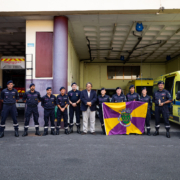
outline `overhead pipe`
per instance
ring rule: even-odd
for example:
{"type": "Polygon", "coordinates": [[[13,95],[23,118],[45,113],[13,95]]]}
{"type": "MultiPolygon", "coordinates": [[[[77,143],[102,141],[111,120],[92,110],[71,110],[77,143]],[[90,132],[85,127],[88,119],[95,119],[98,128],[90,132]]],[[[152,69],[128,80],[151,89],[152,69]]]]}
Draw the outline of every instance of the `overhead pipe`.
{"type": "Polygon", "coordinates": [[[162,41],[160,41],[160,42],[147,45],[146,45],[142,47],[136,48],[135,50],[143,48],[150,46],[161,44],[162,41]]]}
{"type": "Polygon", "coordinates": [[[113,48],[109,49],[110,48],[106,49],[91,49],[91,51],[102,50],[113,50],[113,48]]]}
{"type": "MultiPolygon", "coordinates": [[[[108,63],[112,64],[113,63],[117,63],[115,64],[119,63],[123,63],[123,61],[121,62],[83,62],[88,64],[91,63],[96,63],[94,64],[99,63],[104,63],[104,64],[108,63]]],[[[153,62],[156,64],[163,63],[161,62],[153,62]]],[[[139,62],[133,62],[133,64],[139,64],[139,62]]],[[[151,64],[148,62],[144,62],[146,63],[142,63],[145,64],[151,64]]],[[[116,58],[116,60],[117,60],[117,59],[116,58]]]]}
{"type": "MultiPolygon", "coordinates": [[[[146,53],[142,54],[135,56],[130,57],[130,58],[142,56],[147,54],[149,53],[146,53]]],[[[106,60],[119,60],[121,59],[113,59],[107,58],[105,57],[106,60]]],[[[122,61],[123,60],[121,60],[121,61],[122,61]]]]}
{"type": "Polygon", "coordinates": [[[147,54],[149,53],[143,53],[145,54],[141,54],[136,56],[132,56],[129,58],[139,57],[147,54]]]}
{"type": "Polygon", "coordinates": [[[94,51],[96,51],[103,50],[101,51],[106,50],[111,50],[112,52],[113,48],[112,46],[112,48],[102,49],[91,49],[90,45],[90,41],[87,36],[86,38],[88,42],[88,46],[87,44],[89,50],[89,54],[90,58],[88,59],[82,59],[79,61],[83,61],[88,60],[93,61],[94,59],[93,57],[92,59],[92,55],[91,52],[94,51]]]}
{"type": "Polygon", "coordinates": [[[89,51],[90,59],[92,62],[91,50],[90,45],[90,41],[87,36],[86,38],[88,42],[88,46],[87,44],[89,51]]]}
{"type": "Polygon", "coordinates": [[[135,45],[132,50],[129,54],[125,61],[124,60],[124,64],[129,60],[131,55],[135,50],[137,46],[138,46],[142,39],[142,37],[135,34],[133,30],[133,35],[137,37],[138,37],[138,41],[135,45]]]}
{"type": "MultiPolygon", "coordinates": [[[[138,37],[138,41],[135,45],[131,51],[121,51],[113,50],[113,46],[112,48],[102,49],[91,49],[90,46],[90,41],[87,36],[86,38],[88,42],[88,45],[86,46],[88,46],[90,58],[88,59],[82,59],[79,61],[83,61],[88,60],[92,61],[96,58],[92,58],[91,52],[93,51],[104,50],[111,50],[113,52],[121,52],[128,53],[128,56],[124,62],[123,60],[124,65],[127,61],[129,61],[130,58],[142,56],[146,54],[148,53],[146,53],[136,56],[130,57],[135,50],[143,48],[150,46],[157,45],[157,44],[161,44],[162,41],[157,42],[159,43],[155,43],[147,45],[146,45],[142,47],[137,48],[137,47],[142,40],[142,36],[137,35],[136,36],[135,31],[133,31],[133,35],[137,37],[138,37]]],[[[105,57],[106,60],[121,60],[119,59],[113,59],[105,57]]]]}

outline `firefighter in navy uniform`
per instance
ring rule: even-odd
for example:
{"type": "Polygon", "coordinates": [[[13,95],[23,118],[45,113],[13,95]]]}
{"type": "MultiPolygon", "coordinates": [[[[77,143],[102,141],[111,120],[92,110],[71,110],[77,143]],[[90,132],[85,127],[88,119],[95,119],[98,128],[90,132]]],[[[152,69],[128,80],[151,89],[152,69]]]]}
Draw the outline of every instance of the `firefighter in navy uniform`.
{"type": "Polygon", "coordinates": [[[81,93],[78,89],[77,91],[77,85],[75,82],[71,84],[72,90],[68,92],[69,102],[70,106],[69,109],[70,125],[69,124],[70,129],[69,133],[73,133],[73,125],[74,125],[73,121],[74,115],[74,111],[76,114],[76,120],[77,132],[78,134],[82,133],[80,131],[80,97],[81,93]]]}
{"type": "Polygon", "coordinates": [[[111,102],[126,102],[126,97],[123,93],[121,88],[119,87],[117,87],[116,90],[116,94],[113,95],[112,98],[111,102]]]}
{"type": "Polygon", "coordinates": [[[138,93],[135,93],[135,89],[134,85],[131,85],[129,88],[130,92],[126,95],[127,102],[134,101],[139,101],[140,97],[138,93]]]}
{"type": "Polygon", "coordinates": [[[26,103],[25,118],[24,132],[22,136],[24,136],[22,137],[28,136],[28,130],[30,118],[32,114],[33,114],[35,126],[36,131],[35,134],[36,135],[40,136],[41,135],[39,131],[39,124],[38,120],[39,116],[38,108],[38,104],[41,100],[41,97],[39,92],[37,91],[35,91],[35,84],[33,83],[31,83],[29,87],[31,89],[25,93],[23,97],[23,101],[26,103]]]}
{"type": "Polygon", "coordinates": [[[44,131],[43,136],[49,135],[48,134],[49,119],[50,117],[51,127],[51,133],[52,135],[56,135],[55,130],[55,126],[54,122],[55,118],[55,110],[56,102],[56,98],[53,94],[52,96],[52,91],[51,87],[48,87],[46,88],[47,94],[41,98],[41,105],[44,109],[44,119],[45,123],[44,126],[44,131]]]}
{"type": "Polygon", "coordinates": [[[99,106],[99,117],[101,125],[102,130],[102,134],[106,134],[105,131],[104,123],[103,112],[102,107],[102,103],[106,102],[110,102],[110,98],[107,94],[106,96],[106,92],[105,88],[102,88],[101,91],[101,95],[98,95],[97,102],[97,103],[99,106]]]}
{"type": "Polygon", "coordinates": [[[170,138],[170,134],[169,129],[170,131],[169,114],[168,103],[170,103],[172,102],[172,98],[170,94],[167,90],[164,89],[164,83],[163,81],[159,81],[158,84],[158,89],[160,89],[156,91],[153,96],[153,101],[155,104],[155,128],[156,130],[154,134],[152,135],[156,136],[159,135],[160,119],[160,114],[162,114],[164,121],[166,132],[166,137],[169,138],[170,138]]]}
{"type": "Polygon", "coordinates": [[[61,87],[60,90],[60,94],[57,96],[56,103],[58,107],[57,114],[57,120],[56,135],[59,135],[59,130],[61,126],[60,127],[61,122],[61,118],[63,115],[64,123],[64,127],[66,136],[67,135],[69,134],[68,127],[68,119],[67,108],[69,104],[69,99],[67,94],[65,94],[66,90],[65,87],[61,87]]]}
{"type": "Polygon", "coordinates": [[[1,94],[1,99],[3,103],[3,107],[1,115],[0,133],[0,138],[4,137],[5,122],[6,122],[7,117],[9,114],[10,113],[13,120],[13,124],[15,131],[15,137],[19,137],[18,128],[19,124],[18,126],[17,116],[16,118],[17,114],[16,103],[19,99],[19,95],[16,89],[13,88],[13,81],[11,80],[7,82],[7,88],[2,91],[1,94]]]}
{"type": "Polygon", "coordinates": [[[147,91],[146,87],[143,87],[142,90],[142,96],[140,97],[140,101],[143,102],[147,102],[148,104],[147,114],[145,124],[146,124],[147,134],[149,136],[151,136],[150,129],[150,125],[151,115],[151,111],[152,101],[151,97],[147,95],[147,91]]]}

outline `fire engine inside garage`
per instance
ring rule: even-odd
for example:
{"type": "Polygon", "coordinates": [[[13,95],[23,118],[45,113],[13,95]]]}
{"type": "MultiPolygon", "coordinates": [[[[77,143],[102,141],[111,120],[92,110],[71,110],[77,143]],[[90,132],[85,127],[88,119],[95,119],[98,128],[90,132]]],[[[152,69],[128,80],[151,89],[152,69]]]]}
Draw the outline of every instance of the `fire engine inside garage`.
{"type": "MultiPolygon", "coordinates": [[[[20,18],[10,17],[6,18],[1,16],[0,21],[0,64],[0,91],[8,86],[6,84],[8,80],[13,80],[14,86],[14,88],[18,91],[20,98],[18,102],[16,104],[18,110],[18,114],[24,114],[25,104],[22,100],[22,97],[25,92],[25,20],[20,18]]],[[[0,112],[2,109],[2,102],[0,102],[0,112]]]]}

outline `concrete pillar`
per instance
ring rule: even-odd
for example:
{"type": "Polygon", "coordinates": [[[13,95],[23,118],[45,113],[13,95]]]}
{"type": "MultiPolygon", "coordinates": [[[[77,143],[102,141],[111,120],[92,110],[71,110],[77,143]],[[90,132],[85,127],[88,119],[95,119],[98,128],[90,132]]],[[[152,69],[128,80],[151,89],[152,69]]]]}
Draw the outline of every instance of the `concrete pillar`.
{"type": "Polygon", "coordinates": [[[61,16],[58,16],[54,17],[54,31],[53,50],[53,83],[52,81],[53,89],[53,94],[59,94],[59,90],[61,86],[65,86],[63,87],[67,88],[68,74],[68,21],[67,17],[61,16]]]}

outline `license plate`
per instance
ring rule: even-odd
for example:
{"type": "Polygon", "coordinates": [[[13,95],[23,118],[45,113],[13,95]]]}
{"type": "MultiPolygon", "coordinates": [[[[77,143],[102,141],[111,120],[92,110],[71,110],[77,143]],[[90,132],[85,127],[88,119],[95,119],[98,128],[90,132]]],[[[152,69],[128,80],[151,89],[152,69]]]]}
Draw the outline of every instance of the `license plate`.
{"type": "Polygon", "coordinates": [[[25,108],[25,103],[16,103],[16,107],[21,107],[25,108]]]}

